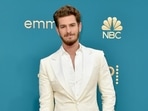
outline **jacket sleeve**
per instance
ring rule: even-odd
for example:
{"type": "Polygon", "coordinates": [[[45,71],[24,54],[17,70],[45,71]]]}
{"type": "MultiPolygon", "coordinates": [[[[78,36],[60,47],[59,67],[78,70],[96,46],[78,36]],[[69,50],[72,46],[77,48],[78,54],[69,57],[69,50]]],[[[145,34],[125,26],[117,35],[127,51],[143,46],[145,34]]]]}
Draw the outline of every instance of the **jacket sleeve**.
{"type": "Polygon", "coordinates": [[[102,101],[102,111],[114,111],[114,108],[116,99],[115,92],[112,79],[110,72],[109,67],[107,63],[106,59],[104,55],[104,54],[103,52],[100,56],[100,65],[99,69],[100,67],[99,72],[100,72],[98,78],[98,84],[101,95],[102,101]]]}
{"type": "MultiPolygon", "coordinates": [[[[46,66],[45,62],[41,60],[40,65],[38,77],[39,77],[39,93],[40,97],[39,100],[40,106],[39,111],[53,111],[54,107],[54,106],[53,91],[50,83],[48,75],[46,70],[46,66]]],[[[49,68],[48,70],[50,70],[49,68]]]]}

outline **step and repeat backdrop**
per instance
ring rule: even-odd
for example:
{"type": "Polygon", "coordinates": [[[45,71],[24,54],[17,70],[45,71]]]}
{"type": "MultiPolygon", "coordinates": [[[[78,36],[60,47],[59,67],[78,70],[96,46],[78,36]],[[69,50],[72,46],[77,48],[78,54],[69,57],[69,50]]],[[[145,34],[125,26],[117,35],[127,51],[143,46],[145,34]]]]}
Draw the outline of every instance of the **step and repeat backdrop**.
{"type": "MultiPolygon", "coordinates": [[[[148,2],[145,0],[90,0],[86,1],[78,0],[1,0],[0,3],[0,111],[39,111],[39,104],[38,77],[39,65],[40,59],[49,55],[58,49],[61,45],[61,41],[55,30],[55,25],[52,16],[55,10],[64,5],[69,4],[79,9],[82,15],[82,20],[83,28],[81,34],[80,41],[83,45],[104,51],[108,63],[115,87],[117,98],[115,111],[148,111],[148,86],[147,88],[148,80],[148,17],[147,11],[148,9],[148,2]]],[[[99,94],[98,92],[98,104],[101,104],[99,94]]]]}

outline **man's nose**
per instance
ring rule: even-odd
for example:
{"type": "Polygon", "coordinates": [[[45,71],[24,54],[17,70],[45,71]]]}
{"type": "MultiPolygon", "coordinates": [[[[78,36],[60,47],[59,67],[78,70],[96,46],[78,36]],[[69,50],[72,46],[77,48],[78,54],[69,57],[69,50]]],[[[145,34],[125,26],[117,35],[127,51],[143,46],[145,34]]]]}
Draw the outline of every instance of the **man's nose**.
{"type": "Polygon", "coordinates": [[[66,29],[67,33],[71,32],[71,29],[68,25],[66,29]]]}

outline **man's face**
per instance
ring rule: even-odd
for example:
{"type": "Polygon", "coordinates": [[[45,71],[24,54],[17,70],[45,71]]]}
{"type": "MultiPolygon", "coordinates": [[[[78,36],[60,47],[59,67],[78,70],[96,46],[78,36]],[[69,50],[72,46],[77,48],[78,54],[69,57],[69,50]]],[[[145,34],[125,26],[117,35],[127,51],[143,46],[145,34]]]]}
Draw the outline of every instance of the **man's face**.
{"type": "Polygon", "coordinates": [[[57,28],[57,31],[62,40],[65,45],[69,45],[69,46],[74,44],[74,43],[78,41],[79,35],[80,30],[81,32],[81,24],[82,23],[78,24],[74,15],[69,15],[71,16],[62,17],[58,19],[58,24],[59,24],[57,28]]]}

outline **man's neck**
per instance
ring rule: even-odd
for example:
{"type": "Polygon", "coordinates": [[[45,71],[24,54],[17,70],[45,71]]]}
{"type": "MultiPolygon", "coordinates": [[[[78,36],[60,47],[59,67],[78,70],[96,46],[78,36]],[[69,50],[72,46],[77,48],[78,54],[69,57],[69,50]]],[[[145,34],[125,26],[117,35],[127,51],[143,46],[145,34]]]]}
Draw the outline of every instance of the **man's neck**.
{"type": "Polygon", "coordinates": [[[65,51],[71,55],[75,55],[76,51],[78,50],[80,46],[79,47],[79,42],[77,42],[72,45],[71,46],[63,44],[63,49],[64,47],[65,51]]]}
{"type": "Polygon", "coordinates": [[[75,70],[75,59],[76,51],[79,49],[80,45],[78,41],[77,42],[70,46],[69,46],[65,44],[63,44],[63,47],[68,54],[69,54],[73,65],[73,69],[75,70]]]}

